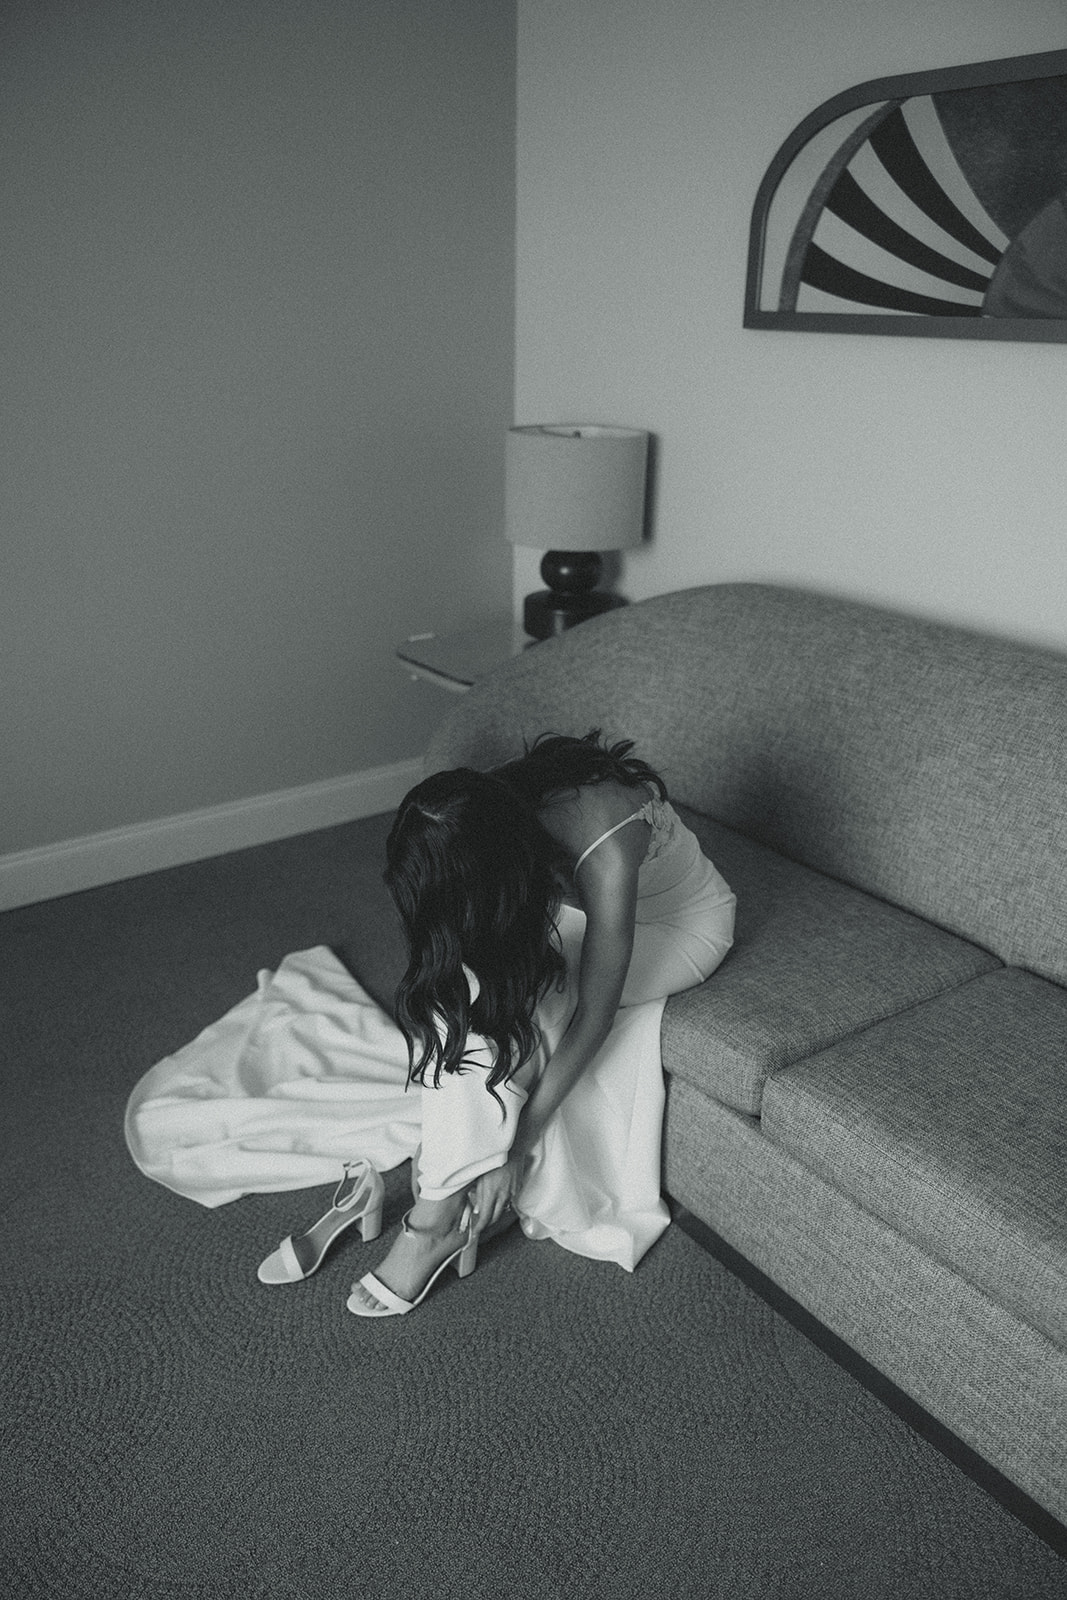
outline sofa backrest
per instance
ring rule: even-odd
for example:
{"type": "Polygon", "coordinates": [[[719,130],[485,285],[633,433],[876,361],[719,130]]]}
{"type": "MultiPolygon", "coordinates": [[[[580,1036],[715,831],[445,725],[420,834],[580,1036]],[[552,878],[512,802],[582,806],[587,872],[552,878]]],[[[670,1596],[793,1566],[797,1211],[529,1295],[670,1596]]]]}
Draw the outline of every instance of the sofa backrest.
{"type": "Polygon", "coordinates": [[[806,591],[760,584],[730,584],[685,590],[622,608],[527,651],[465,695],[434,738],[427,767],[492,766],[543,730],[579,733],[600,725],[609,737],[629,737],[665,779],[672,796],[803,863],[910,910],[983,946],[1003,960],[1067,983],[1067,658],[1048,652],[806,591]]]}

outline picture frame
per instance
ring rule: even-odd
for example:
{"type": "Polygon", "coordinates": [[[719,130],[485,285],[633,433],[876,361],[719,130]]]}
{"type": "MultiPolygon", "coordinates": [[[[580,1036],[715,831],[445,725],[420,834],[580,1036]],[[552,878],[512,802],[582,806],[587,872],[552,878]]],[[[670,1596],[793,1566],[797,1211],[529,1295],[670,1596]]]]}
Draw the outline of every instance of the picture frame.
{"type": "Polygon", "coordinates": [[[1067,342],[1067,49],[868,81],[829,99],[804,118],[776,152],[759,187],[751,215],[743,326],[753,329],[1067,342]]]}

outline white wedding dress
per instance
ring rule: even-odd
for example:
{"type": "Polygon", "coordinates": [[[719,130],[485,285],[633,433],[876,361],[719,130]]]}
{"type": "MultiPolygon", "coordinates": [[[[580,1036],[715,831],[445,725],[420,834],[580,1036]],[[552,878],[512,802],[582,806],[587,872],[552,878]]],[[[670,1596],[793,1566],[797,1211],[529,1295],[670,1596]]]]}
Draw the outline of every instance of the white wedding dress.
{"type": "MultiPolygon", "coordinates": [[[[495,1098],[484,1087],[490,1047],[477,1037],[468,1041],[473,1070],[443,1078],[440,1088],[407,1086],[407,1048],[398,1028],[327,948],[318,947],[288,955],[275,972],[260,971],[256,991],[179,1051],[156,1064],[137,1084],[128,1102],[124,1129],[132,1158],[148,1177],[208,1207],[218,1206],[247,1193],[297,1189],[336,1182],[344,1161],[363,1156],[383,1172],[415,1157],[421,1190],[429,1199],[456,1192],[505,1160],[526,1095],[564,1032],[575,1004],[584,915],[564,904],[557,920],[567,969],[565,983],[542,999],[537,1016],[543,1037],[537,1054],[495,1098]]],[[[634,950],[620,1007],[608,1038],[550,1122],[537,1148],[516,1206],[525,1232],[591,1258],[611,1260],[631,1271],[670,1220],[660,1193],[660,1148],[664,1095],[659,1030],[666,996],[703,980],[725,956],[733,939],[734,896],[669,804],[651,800],[633,815],[652,824],[649,847],[640,871],[634,950]]]]}

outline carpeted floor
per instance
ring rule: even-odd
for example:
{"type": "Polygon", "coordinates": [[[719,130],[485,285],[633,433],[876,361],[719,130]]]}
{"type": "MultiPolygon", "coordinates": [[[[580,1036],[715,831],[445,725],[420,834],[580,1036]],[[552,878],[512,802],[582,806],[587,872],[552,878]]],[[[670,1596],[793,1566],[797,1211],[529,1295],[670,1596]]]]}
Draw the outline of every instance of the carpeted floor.
{"type": "MultiPolygon", "coordinates": [[[[324,1209],[328,1190],[250,1198],[209,1213],[140,1177],[121,1139],[124,1099],[141,1072],[253,989],[256,970],[310,944],[331,944],[378,997],[388,997],[401,950],[378,879],[386,819],[374,819],[0,916],[0,1045],[4,1066],[0,1471],[3,1591],[22,1600],[292,1600],[693,1597],[810,1600],[1064,1600],[1067,1563],[676,1226],[631,1276],[509,1233],[485,1249],[472,1279],[449,1279],[413,1317],[363,1324],[344,1311],[348,1283],[383,1253],[351,1236],[307,1284],[270,1291],[256,1282],[255,1265],[286,1231],[324,1209]]],[[[387,1226],[403,1209],[407,1170],[389,1176],[387,1226]]]]}

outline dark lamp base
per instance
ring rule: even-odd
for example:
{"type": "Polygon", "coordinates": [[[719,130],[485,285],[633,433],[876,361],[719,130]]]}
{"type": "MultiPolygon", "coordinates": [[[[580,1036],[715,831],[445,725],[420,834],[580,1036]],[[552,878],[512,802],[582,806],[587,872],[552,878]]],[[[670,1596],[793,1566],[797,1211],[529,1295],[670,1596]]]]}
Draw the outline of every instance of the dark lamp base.
{"type": "Polygon", "coordinates": [[[590,618],[626,604],[624,597],[595,590],[570,594],[552,590],[543,590],[524,597],[523,619],[525,631],[534,639],[543,640],[560,634],[590,618]]]}

